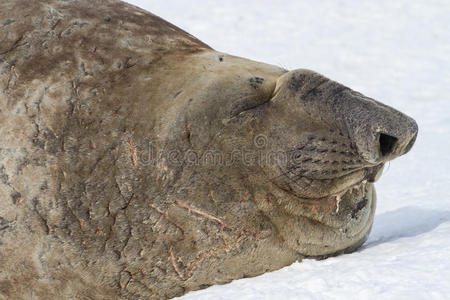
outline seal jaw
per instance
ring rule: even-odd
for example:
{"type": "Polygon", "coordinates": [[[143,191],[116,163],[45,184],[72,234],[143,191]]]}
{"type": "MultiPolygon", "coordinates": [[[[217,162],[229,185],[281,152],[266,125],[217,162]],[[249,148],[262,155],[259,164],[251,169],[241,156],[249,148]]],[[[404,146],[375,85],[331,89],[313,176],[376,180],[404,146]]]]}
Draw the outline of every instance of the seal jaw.
{"type": "MultiPolygon", "coordinates": [[[[268,187],[275,197],[278,205],[266,206],[263,201],[257,203],[261,203],[260,209],[268,216],[278,233],[284,245],[303,256],[323,257],[336,255],[340,253],[354,251],[364,243],[371,229],[375,208],[376,197],[374,185],[365,178],[349,186],[341,187],[340,191],[320,198],[302,198],[291,191],[282,188],[272,183],[268,187]]],[[[377,173],[381,171],[380,167],[377,173]]]]}
{"type": "Polygon", "coordinates": [[[300,216],[292,216],[290,224],[284,224],[277,227],[283,238],[288,246],[300,254],[305,256],[320,257],[326,257],[354,251],[364,243],[368,236],[372,226],[376,203],[375,190],[372,183],[362,183],[358,186],[355,186],[349,189],[341,196],[335,196],[336,201],[331,197],[325,200],[320,200],[321,203],[302,203],[303,211],[300,216]],[[331,209],[326,213],[319,208],[330,207],[331,209]],[[294,225],[297,228],[295,236],[292,231],[294,225]],[[291,231],[284,230],[287,226],[291,231]]]}

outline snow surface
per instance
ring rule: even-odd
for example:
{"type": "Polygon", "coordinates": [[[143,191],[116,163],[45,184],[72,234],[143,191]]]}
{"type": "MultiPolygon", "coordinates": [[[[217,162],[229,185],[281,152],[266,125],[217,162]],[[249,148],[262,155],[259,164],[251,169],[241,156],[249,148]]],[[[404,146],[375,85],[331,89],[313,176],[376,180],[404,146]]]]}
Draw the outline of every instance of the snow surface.
{"type": "Polygon", "coordinates": [[[450,299],[450,63],[450,1],[409,1],[405,0],[357,1],[304,0],[300,1],[202,1],[156,0],[149,1],[129,0],[128,2],[149,10],[180,27],[220,51],[281,66],[289,69],[309,68],[396,108],[415,118],[419,125],[419,135],[415,146],[409,154],[392,162],[385,169],[384,174],[377,184],[378,206],[373,230],[367,243],[357,252],[320,261],[307,260],[258,277],[236,280],[229,284],[189,293],[179,299],[442,299],[450,299]]]}

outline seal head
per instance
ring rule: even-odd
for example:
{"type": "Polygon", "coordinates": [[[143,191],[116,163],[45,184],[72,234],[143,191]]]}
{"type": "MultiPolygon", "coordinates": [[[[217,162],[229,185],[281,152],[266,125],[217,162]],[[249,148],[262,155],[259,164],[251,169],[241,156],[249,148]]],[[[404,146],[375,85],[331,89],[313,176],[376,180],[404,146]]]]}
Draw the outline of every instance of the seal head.
{"type": "MultiPolygon", "coordinates": [[[[214,113],[214,119],[224,118],[215,130],[216,136],[207,146],[229,153],[244,148],[256,159],[234,161],[233,167],[241,170],[255,194],[255,202],[275,226],[282,240],[294,250],[305,256],[327,256],[356,249],[365,241],[370,231],[375,210],[376,196],[373,184],[381,175],[384,163],[408,152],[416,139],[418,128],[414,120],[394,109],[352,90],[313,71],[302,69],[288,72],[270,68],[266,65],[259,65],[259,69],[249,73],[257,76],[246,75],[249,63],[230,67],[240,58],[226,57],[227,67],[240,76],[231,83],[220,79],[222,72],[216,71],[218,77],[214,81],[214,95],[208,94],[205,98],[214,99],[212,108],[206,105],[190,123],[191,136],[198,136],[192,128],[205,128],[194,123],[202,120],[201,115],[210,117],[214,113]]],[[[195,98],[203,98],[202,92],[209,90],[204,88],[195,98]]]]}

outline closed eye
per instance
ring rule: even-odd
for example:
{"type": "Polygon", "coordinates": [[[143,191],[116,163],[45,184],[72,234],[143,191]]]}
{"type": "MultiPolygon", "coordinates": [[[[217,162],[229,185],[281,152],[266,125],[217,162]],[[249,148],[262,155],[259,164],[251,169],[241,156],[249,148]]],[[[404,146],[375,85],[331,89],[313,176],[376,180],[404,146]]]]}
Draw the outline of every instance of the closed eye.
{"type": "Polygon", "coordinates": [[[232,118],[244,112],[251,110],[260,106],[270,101],[271,98],[269,97],[265,99],[258,98],[262,95],[259,95],[255,97],[255,95],[251,95],[251,96],[244,97],[234,102],[231,109],[230,114],[230,118],[232,118]]]}

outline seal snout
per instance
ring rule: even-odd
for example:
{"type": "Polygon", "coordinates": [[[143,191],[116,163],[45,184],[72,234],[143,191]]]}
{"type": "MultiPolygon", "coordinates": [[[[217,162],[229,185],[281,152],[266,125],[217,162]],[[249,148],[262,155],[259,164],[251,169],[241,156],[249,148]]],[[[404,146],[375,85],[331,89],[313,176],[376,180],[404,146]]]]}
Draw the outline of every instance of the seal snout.
{"type": "Polygon", "coordinates": [[[285,75],[286,81],[286,89],[292,93],[292,101],[314,121],[322,122],[330,129],[337,130],[339,135],[349,139],[363,161],[370,166],[377,165],[396,158],[406,153],[412,148],[418,133],[417,123],[410,117],[390,107],[363,95],[337,82],[331,80],[313,71],[301,69],[292,71],[285,75]]]}
{"type": "Polygon", "coordinates": [[[377,164],[392,160],[408,152],[412,147],[416,139],[418,132],[418,127],[415,121],[409,117],[392,108],[386,106],[371,99],[361,99],[361,108],[357,109],[359,114],[354,115],[346,120],[349,132],[362,158],[367,162],[371,164],[377,164]]]}

